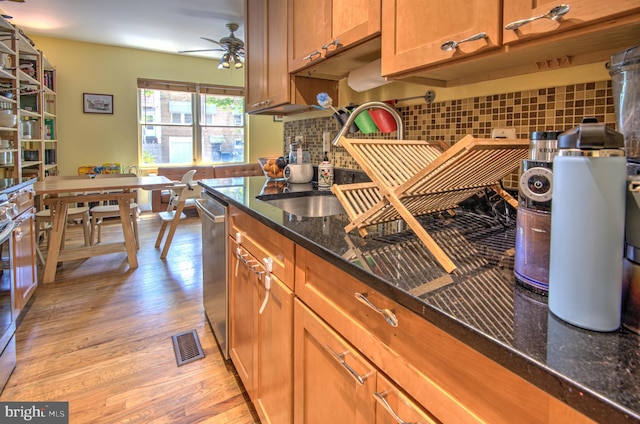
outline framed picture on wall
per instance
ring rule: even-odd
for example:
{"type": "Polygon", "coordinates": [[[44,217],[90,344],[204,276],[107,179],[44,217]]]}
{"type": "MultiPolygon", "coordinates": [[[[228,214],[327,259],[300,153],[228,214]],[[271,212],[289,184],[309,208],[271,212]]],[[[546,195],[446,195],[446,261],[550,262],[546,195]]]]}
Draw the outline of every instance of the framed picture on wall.
{"type": "Polygon", "coordinates": [[[113,114],[113,95],[103,94],[99,94],[83,93],[83,109],[84,113],[107,114],[113,114]]]}

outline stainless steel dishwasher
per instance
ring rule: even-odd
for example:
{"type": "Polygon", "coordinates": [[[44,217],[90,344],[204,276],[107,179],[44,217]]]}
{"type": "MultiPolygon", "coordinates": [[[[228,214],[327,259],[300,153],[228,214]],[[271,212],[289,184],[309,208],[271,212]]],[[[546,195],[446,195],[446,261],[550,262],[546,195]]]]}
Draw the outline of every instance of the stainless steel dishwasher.
{"type": "Polygon", "coordinates": [[[201,197],[195,201],[201,213],[202,229],[202,276],[203,304],[207,318],[225,359],[229,359],[228,344],[228,278],[227,231],[227,206],[223,203],[203,190],[201,197]]]}

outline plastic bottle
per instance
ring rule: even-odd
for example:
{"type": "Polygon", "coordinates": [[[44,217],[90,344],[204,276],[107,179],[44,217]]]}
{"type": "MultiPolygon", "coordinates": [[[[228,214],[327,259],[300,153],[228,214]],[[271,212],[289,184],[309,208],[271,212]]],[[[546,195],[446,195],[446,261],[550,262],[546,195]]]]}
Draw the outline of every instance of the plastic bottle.
{"type": "Polygon", "coordinates": [[[327,152],[325,150],[324,155],[322,163],[318,166],[318,188],[327,188],[332,186],[333,180],[333,166],[328,158],[327,152]]]}

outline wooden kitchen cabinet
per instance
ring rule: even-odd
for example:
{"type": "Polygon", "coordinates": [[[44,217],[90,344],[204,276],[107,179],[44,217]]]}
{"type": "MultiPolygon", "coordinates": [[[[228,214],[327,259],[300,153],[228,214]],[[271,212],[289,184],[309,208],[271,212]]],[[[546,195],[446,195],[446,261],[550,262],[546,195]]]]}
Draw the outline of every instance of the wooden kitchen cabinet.
{"type": "Polygon", "coordinates": [[[34,193],[32,187],[28,187],[10,195],[9,200],[16,205],[19,214],[15,219],[16,225],[10,240],[12,256],[11,261],[13,269],[13,277],[15,297],[15,310],[16,316],[22,311],[36,290],[37,285],[36,243],[35,220],[34,193]]]}
{"type": "Polygon", "coordinates": [[[295,347],[294,358],[296,375],[294,393],[295,400],[294,421],[299,424],[351,423],[356,424],[368,424],[375,423],[375,400],[373,396],[376,386],[376,369],[333,330],[298,300],[295,301],[295,347]]]}
{"type": "Polygon", "coordinates": [[[434,64],[455,60],[463,56],[498,48],[501,44],[501,0],[440,0],[425,2],[421,0],[408,0],[402,1],[382,0],[382,75],[386,76],[409,71],[434,64]],[[443,51],[440,46],[448,40],[458,41],[484,31],[488,38],[459,44],[456,51],[443,51]]]}
{"type": "Polygon", "coordinates": [[[293,243],[235,208],[230,208],[231,224],[229,228],[234,237],[229,237],[230,261],[230,356],[254,404],[262,422],[292,423],[293,405],[293,292],[289,285],[293,287],[293,243]],[[282,279],[290,278],[287,285],[282,279]]]}
{"type": "MultiPolygon", "coordinates": [[[[640,11],[640,3],[636,0],[623,0],[612,2],[606,2],[595,0],[574,0],[568,3],[570,10],[560,21],[554,21],[547,19],[539,19],[522,26],[517,30],[504,30],[504,44],[510,43],[521,40],[525,40],[593,24],[608,19],[640,11]]],[[[504,1],[503,16],[503,25],[520,20],[543,15],[563,2],[557,1],[544,1],[532,2],[524,0],[504,1]]]]}
{"type": "Polygon", "coordinates": [[[318,423],[390,424],[400,422],[430,424],[439,422],[414,402],[380,372],[351,345],[299,300],[295,301],[295,327],[294,342],[295,373],[296,377],[294,390],[295,422],[307,424],[318,423]]]}
{"type": "Polygon", "coordinates": [[[246,101],[248,112],[254,112],[258,110],[286,103],[289,101],[289,77],[287,67],[287,53],[286,2],[282,0],[246,0],[246,7],[246,66],[248,71],[246,75],[247,99],[246,101]]]}
{"type": "Polygon", "coordinates": [[[439,86],[454,86],[609,60],[611,55],[636,44],[640,33],[640,3],[633,0],[625,0],[612,4],[590,0],[580,0],[576,3],[569,3],[571,10],[560,22],[554,22],[544,18],[521,27],[518,31],[503,30],[504,26],[510,22],[543,14],[561,3],[544,2],[480,0],[447,2],[440,0],[434,2],[382,0],[382,75],[390,79],[439,86]],[[448,40],[458,41],[483,31],[489,35],[486,41],[480,40],[459,44],[457,50],[449,52],[442,51],[440,45],[448,40]]]}
{"type": "Polygon", "coordinates": [[[246,65],[247,113],[284,114],[304,111],[317,103],[316,96],[318,92],[326,92],[333,98],[338,98],[338,82],[322,79],[289,75],[288,70],[288,53],[287,2],[283,0],[245,0],[247,43],[246,65]]]}
{"type": "Polygon", "coordinates": [[[289,16],[289,72],[295,72],[315,62],[337,54],[342,50],[380,35],[381,25],[381,9],[380,0],[288,0],[289,16]]]}
{"type": "Polygon", "coordinates": [[[234,253],[230,255],[229,310],[229,327],[230,331],[229,338],[229,355],[245,388],[251,399],[255,398],[255,386],[254,371],[256,359],[254,343],[257,338],[258,329],[257,310],[257,299],[255,295],[259,282],[257,274],[247,265],[241,264],[235,252],[235,240],[229,239],[229,251],[234,253]]]}
{"type": "MultiPolygon", "coordinates": [[[[516,416],[521,423],[551,423],[562,422],[587,423],[592,421],[515,374],[504,368],[389,298],[307,250],[296,248],[296,296],[361,355],[378,369],[385,371],[383,376],[414,400],[419,407],[443,422],[477,422],[512,423],[516,416]]],[[[295,355],[296,395],[300,389],[298,384],[301,352],[299,346],[300,331],[296,309],[295,355]]],[[[406,411],[407,402],[403,402],[399,410],[406,411]]]]}

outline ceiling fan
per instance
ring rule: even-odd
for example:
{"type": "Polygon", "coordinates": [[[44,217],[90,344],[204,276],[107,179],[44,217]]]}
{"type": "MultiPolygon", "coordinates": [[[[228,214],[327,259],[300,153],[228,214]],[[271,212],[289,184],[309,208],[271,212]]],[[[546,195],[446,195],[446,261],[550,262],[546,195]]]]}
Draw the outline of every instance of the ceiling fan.
{"type": "MultiPolygon", "coordinates": [[[[227,69],[231,67],[231,63],[233,63],[235,68],[243,68],[243,63],[241,58],[244,58],[245,53],[244,42],[233,34],[238,28],[238,23],[229,23],[225,25],[230,31],[230,35],[222,38],[218,41],[204,37],[200,37],[207,41],[211,42],[220,46],[220,48],[191,50],[180,51],[177,53],[189,53],[211,51],[221,51],[225,52],[219,62],[218,69],[227,69]]],[[[12,1],[20,1],[18,0],[9,0],[12,1]]]]}

